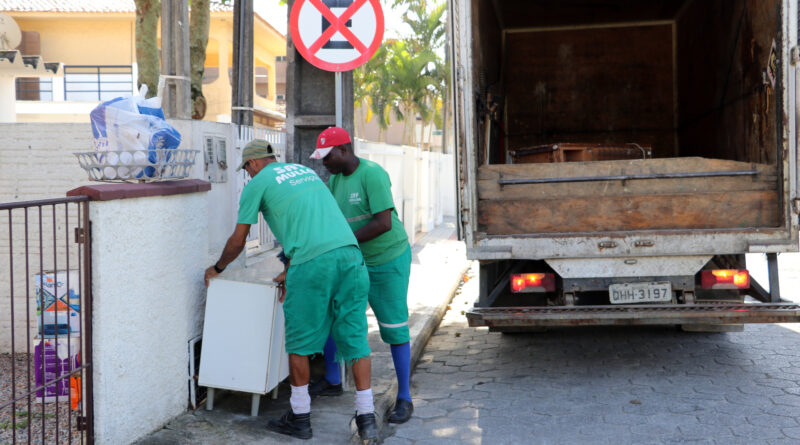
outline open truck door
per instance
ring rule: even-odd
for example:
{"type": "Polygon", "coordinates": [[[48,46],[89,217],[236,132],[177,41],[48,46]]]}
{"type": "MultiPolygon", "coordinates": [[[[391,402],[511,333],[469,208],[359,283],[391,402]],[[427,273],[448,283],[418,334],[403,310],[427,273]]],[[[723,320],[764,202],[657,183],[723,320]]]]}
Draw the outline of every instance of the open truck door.
{"type": "Polygon", "coordinates": [[[473,241],[473,231],[475,227],[475,210],[474,177],[475,166],[471,148],[474,142],[473,137],[473,68],[471,39],[472,33],[470,5],[466,2],[459,0],[448,1],[449,13],[450,52],[452,56],[451,83],[454,111],[455,158],[457,209],[459,240],[465,240],[469,246],[473,241]]]}

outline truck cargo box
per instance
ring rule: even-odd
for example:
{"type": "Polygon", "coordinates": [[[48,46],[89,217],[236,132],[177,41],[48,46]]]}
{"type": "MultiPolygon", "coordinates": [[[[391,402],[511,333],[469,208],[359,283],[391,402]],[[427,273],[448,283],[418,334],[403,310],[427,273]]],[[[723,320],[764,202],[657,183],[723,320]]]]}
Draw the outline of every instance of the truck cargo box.
{"type": "Polygon", "coordinates": [[[650,0],[562,0],[453,0],[453,54],[457,67],[454,72],[462,220],[471,258],[547,258],[555,254],[551,241],[558,240],[558,256],[608,256],[626,252],[626,239],[652,233],[657,239],[647,254],[704,253],[720,254],[797,250],[797,157],[794,47],[797,40],[797,0],[650,0]],[[588,238],[622,237],[617,249],[572,249],[577,235],[582,246],[588,238]],[[701,249],[675,249],[670,239],[690,234],[701,249]],[[621,149],[638,146],[645,154],[621,149]]]}
{"type": "MultiPolygon", "coordinates": [[[[797,90],[798,0],[450,0],[450,6],[460,223],[469,258],[481,261],[481,296],[468,320],[475,326],[492,319],[485,308],[498,308],[494,320],[507,328],[571,323],[570,313],[578,324],[639,324],[654,314],[643,309],[559,313],[551,316],[540,311],[507,309],[540,306],[614,306],[613,292],[653,292],[664,319],[688,323],[732,323],[800,319],[798,308],[782,308],[779,296],[754,281],[726,292],[699,279],[704,270],[718,279],[745,276],[744,253],[767,253],[771,270],[777,271],[775,253],[798,251],[797,90]],[[736,316],[686,316],[686,306],[701,303],[728,304],[734,313],[746,295],[776,305],[777,312],[747,310],[736,316]]],[[[777,272],[771,274],[772,288],[777,288],[777,272]]]]}

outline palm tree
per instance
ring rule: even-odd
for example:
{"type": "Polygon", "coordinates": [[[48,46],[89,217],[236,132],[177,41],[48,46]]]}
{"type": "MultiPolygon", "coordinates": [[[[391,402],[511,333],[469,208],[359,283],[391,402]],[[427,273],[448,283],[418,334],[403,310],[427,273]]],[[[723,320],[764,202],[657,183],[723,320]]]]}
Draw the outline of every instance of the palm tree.
{"type": "Polygon", "coordinates": [[[426,101],[432,112],[427,113],[419,112],[422,118],[423,128],[428,127],[428,145],[432,138],[432,129],[434,123],[441,129],[443,124],[438,124],[440,112],[444,105],[449,77],[449,69],[440,54],[444,47],[446,36],[446,30],[443,18],[446,10],[446,3],[437,1],[431,2],[427,0],[395,0],[395,4],[407,4],[407,9],[403,16],[403,21],[412,29],[412,35],[406,39],[409,48],[412,53],[432,52],[434,57],[427,70],[432,82],[427,88],[428,92],[426,101]]]}
{"type": "Polygon", "coordinates": [[[429,66],[436,60],[436,55],[427,48],[415,54],[410,51],[405,41],[395,42],[393,53],[388,65],[394,79],[391,88],[392,93],[397,97],[398,105],[395,109],[395,114],[398,119],[404,122],[403,131],[403,143],[416,144],[415,119],[418,113],[421,117],[423,122],[427,122],[431,115],[429,104],[430,88],[434,81],[430,74],[429,66]]]}
{"type": "Polygon", "coordinates": [[[446,8],[445,3],[434,2],[429,12],[429,2],[426,0],[417,0],[412,2],[408,2],[408,8],[403,17],[403,21],[411,28],[413,35],[408,39],[412,44],[412,52],[419,52],[425,49],[433,49],[435,50],[443,48],[446,36],[446,32],[443,19],[446,8]]]}
{"type": "Polygon", "coordinates": [[[393,41],[385,41],[369,61],[354,71],[354,104],[356,108],[364,108],[364,117],[360,119],[361,129],[361,135],[365,134],[364,125],[372,120],[374,116],[378,116],[379,133],[378,137],[380,142],[384,130],[389,126],[388,118],[390,109],[393,102],[389,86],[392,82],[392,78],[386,66],[387,61],[393,49],[393,41]],[[390,106],[388,110],[386,105],[390,106]]]}
{"type": "Polygon", "coordinates": [[[403,121],[403,143],[416,144],[416,117],[421,116],[423,127],[428,126],[428,144],[431,138],[430,134],[434,123],[441,128],[441,113],[449,70],[439,54],[447,37],[442,19],[446,9],[444,3],[439,0],[395,0],[394,5],[407,7],[402,19],[412,29],[412,34],[400,40],[387,40],[370,60],[355,72],[355,106],[361,108],[367,106],[366,115],[361,121],[363,135],[363,123],[377,117],[379,128],[379,142],[390,123],[392,114],[399,121],[403,121]]]}

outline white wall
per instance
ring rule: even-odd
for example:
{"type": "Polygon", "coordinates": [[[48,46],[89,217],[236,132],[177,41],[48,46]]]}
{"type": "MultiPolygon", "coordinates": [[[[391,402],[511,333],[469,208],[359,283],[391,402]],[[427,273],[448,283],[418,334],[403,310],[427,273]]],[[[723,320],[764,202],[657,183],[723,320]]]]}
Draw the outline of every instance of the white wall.
{"type": "MultiPolygon", "coordinates": [[[[89,203],[93,227],[94,331],[95,419],[98,443],[126,443],[152,431],[186,409],[188,398],[187,372],[189,339],[200,333],[205,296],[201,272],[215,261],[234,226],[243,176],[235,171],[245,138],[231,124],[176,120],[171,122],[182,135],[181,148],[202,150],[205,136],[214,135],[227,139],[227,182],[213,183],[211,192],[89,203]]],[[[22,123],[0,125],[4,145],[0,149],[0,203],[64,197],[67,191],[91,183],[72,153],[93,150],[90,124],[22,123]]],[[[443,217],[454,215],[455,203],[452,156],[420,151],[416,148],[356,142],[357,154],[379,162],[390,174],[394,199],[412,243],[416,234],[429,229],[443,217]]],[[[10,304],[7,268],[0,268],[0,353],[10,350],[10,304]]],[[[14,233],[15,283],[24,283],[24,234],[15,221],[14,233]]],[[[16,288],[15,313],[17,339],[26,338],[25,289],[16,288]]],[[[0,211],[0,258],[9,257],[7,214],[0,211]]],[[[191,178],[207,179],[202,152],[197,158],[191,178]]],[[[58,237],[72,237],[67,232],[76,225],[57,219],[58,237]]],[[[51,246],[49,220],[44,219],[44,246],[51,246]]],[[[18,341],[17,351],[25,351],[26,343],[18,341]]],[[[27,315],[35,331],[34,312],[27,315]]],[[[269,239],[262,226],[259,237],[269,239]]],[[[76,248],[70,254],[77,265],[76,248]]]]}
{"type": "MultiPolygon", "coordinates": [[[[18,124],[0,124],[0,132],[3,136],[0,148],[0,202],[12,202],[64,197],[67,190],[89,183],[87,174],[80,168],[73,152],[91,150],[91,131],[88,124],[18,124]]],[[[63,206],[58,206],[56,214],[57,254],[53,254],[53,227],[52,208],[44,208],[42,214],[42,254],[40,259],[39,248],[38,208],[29,210],[29,274],[25,269],[25,231],[23,210],[14,210],[12,240],[9,239],[8,212],[0,212],[0,260],[4,266],[9,258],[9,247],[13,242],[14,280],[14,331],[16,335],[15,350],[22,353],[28,349],[26,330],[30,326],[32,338],[36,334],[34,274],[39,272],[40,260],[44,271],[52,270],[54,261],[62,271],[66,263],[65,246],[65,219],[63,215],[63,206]],[[26,278],[30,281],[26,289],[26,278]]],[[[8,267],[0,267],[0,352],[11,351],[11,304],[10,273],[8,267]]],[[[70,251],[71,268],[78,264],[77,247],[70,251]]],[[[76,218],[70,217],[70,227],[76,227],[76,218]]]]}
{"type": "MultiPolygon", "coordinates": [[[[98,183],[89,180],[87,174],[79,165],[74,152],[94,151],[90,123],[16,123],[0,125],[3,143],[0,147],[0,202],[16,202],[65,197],[67,191],[78,187],[98,183]]],[[[212,190],[205,195],[211,210],[204,215],[208,229],[203,240],[209,247],[203,258],[209,266],[217,257],[234,227],[238,205],[238,194],[235,181],[231,180],[237,164],[228,166],[228,183],[212,183],[212,190]]],[[[21,210],[16,210],[13,230],[15,295],[14,303],[16,343],[15,350],[23,353],[27,347],[25,340],[27,326],[31,326],[32,337],[36,328],[35,307],[27,313],[28,325],[26,321],[26,294],[34,295],[32,272],[28,274],[30,289],[25,289],[24,229],[21,225],[21,210]]],[[[234,140],[237,128],[230,124],[188,120],[169,120],[182,135],[181,148],[202,150],[204,135],[217,135],[228,139],[228,160],[237,155],[234,140]]],[[[10,274],[7,267],[0,267],[0,353],[11,350],[10,274]]],[[[44,271],[52,269],[52,220],[46,210],[43,222],[44,271]]],[[[0,212],[0,257],[9,258],[8,216],[6,212],[0,212]]],[[[203,153],[198,153],[191,178],[206,179],[203,153]]],[[[56,220],[58,244],[57,248],[63,252],[63,225],[60,206],[56,220]]],[[[30,261],[33,273],[38,273],[38,245],[31,247],[30,261]]],[[[38,240],[38,214],[32,210],[30,236],[38,240]]],[[[70,252],[72,264],[77,265],[77,248],[70,252]]],[[[64,255],[59,253],[57,263],[65,265],[64,255]]],[[[236,263],[243,264],[243,256],[236,263]]],[[[69,227],[76,227],[73,220],[69,227]]]]}
{"type": "Polygon", "coordinates": [[[186,409],[188,397],[187,372],[188,356],[187,341],[201,332],[205,298],[203,271],[208,265],[208,200],[205,192],[189,194],[117,200],[91,203],[93,272],[93,354],[95,427],[98,444],[122,444],[131,442],[158,428],[186,409]]]}
{"type": "Polygon", "coordinates": [[[412,147],[377,143],[356,139],[354,148],[357,155],[375,162],[382,166],[389,174],[392,185],[392,193],[398,215],[403,223],[412,245],[418,233],[429,231],[442,222],[444,217],[455,216],[455,168],[453,155],[427,151],[412,147]]]}
{"type": "Polygon", "coordinates": [[[15,124],[0,124],[0,134],[2,134],[2,146],[0,146],[0,202],[6,202],[63,197],[68,190],[89,183],[87,174],[81,169],[73,152],[93,151],[90,124],[61,124],[17,123],[15,124]]]}

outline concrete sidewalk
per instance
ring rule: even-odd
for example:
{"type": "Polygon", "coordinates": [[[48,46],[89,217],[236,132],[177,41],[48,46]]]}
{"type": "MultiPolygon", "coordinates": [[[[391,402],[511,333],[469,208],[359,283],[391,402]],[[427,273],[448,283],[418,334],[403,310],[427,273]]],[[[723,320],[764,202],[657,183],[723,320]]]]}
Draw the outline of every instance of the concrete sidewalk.
{"type": "MultiPolygon", "coordinates": [[[[202,408],[179,416],[160,430],[136,443],[144,445],[181,444],[224,444],[228,443],[247,444],[297,443],[343,444],[358,443],[355,424],[352,419],[354,414],[354,387],[351,382],[342,397],[319,397],[312,400],[312,419],[313,439],[305,441],[274,433],[266,429],[267,420],[279,417],[289,406],[289,381],[279,384],[279,397],[273,401],[268,394],[262,398],[258,417],[250,417],[251,394],[218,391],[213,412],[202,408]]],[[[444,223],[418,240],[412,250],[413,256],[408,298],[410,318],[411,349],[412,363],[416,363],[432,333],[436,329],[468,266],[463,242],[457,241],[454,220],[444,223]]],[[[377,322],[369,310],[369,339],[372,350],[372,386],[379,423],[383,424],[386,413],[393,406],[396,395],[396,380],[389,346],[380,340],[377,322]]],[[[312,379],[316,376],[319,366],[312,366],[312,379]]],[[[382,430],[382,438],[390,432],[385,424],[382,430]]],[[[320,365],[322,360],[315,360],[312,365],[320,365]]],[[[390,428],[404,428],[405,425],[394,425],[390,428]]]]}

